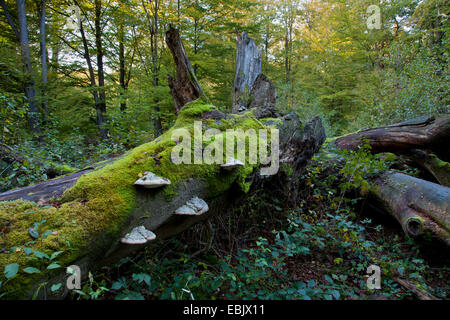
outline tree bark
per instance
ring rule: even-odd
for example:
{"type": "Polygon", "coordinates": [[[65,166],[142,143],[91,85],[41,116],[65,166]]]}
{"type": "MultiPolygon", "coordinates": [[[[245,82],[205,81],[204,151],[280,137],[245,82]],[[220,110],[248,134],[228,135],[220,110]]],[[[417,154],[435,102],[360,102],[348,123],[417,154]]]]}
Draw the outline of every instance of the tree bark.
{"type": "Polygon", "coordinates": [[[247,108],[250,101],[249,96],[257,77],[262,73],[262,60],[261,55],[254,41],[250,38],[246,32],[241,33],[243,34],[237,36],[236,70],[234,85],[234,94],[232,112],[234,113],[238,113],[241,107],[247,108]]]}
{"type": "Polygon", "coordinates": [[[196,76],[181,40],[178,29],[173,28],[170,24],[169,29],[166,33],[166,42],[169,48],[170,49],[176,65],[177,74],[175,79],[168,75],[168,81],[172,96],[174,100],[175,110],[178,113],[184,105],[205,95],[198,81],[196,76]]]}
{"type": "Polygon", "coordinates": [[[450,163],[441,160],[435,155],[425,151],[416,149],[405,155],[415,164],[433,176],[436,181],[443,186],[450,187],[450,163]]]}
{"type": "Polygon", "coordinates": [[[122,23],[119,28],[119,80],[121,89],[120,94],[120,109],[123,113],[127,108],[125,95],[127,90],[125,82],[126,69],[125,68],[125,52],[124,43],[125,39],[124,32],[124,27],[122,23]]]}
{"type": "Polygon", "coordinates": [[[425,117],[408,121],[401,123],[367,130],[339,138],[335,142],[336,146],[342,149],[347,149],[356,150],[363,144],[368,143],[371,147],[371,151],[374,153],[388,152],[397,153],[407,152],[414,149],[421,149],[430,150],[437,154],[440,158],[446,161],[450,161],[450,154],[448,146],[448,142],[450,138],[450,115],[442,115],[440,116],[425,117]]]}
{"type": "Polygon", "coordinates": [[[90,86],[92,90],[92,93],[94,100],[96,111],[96,116],[97,124],[99,128],[100,134],[103,137],[107,136],[107,133],[104,128],[105,117],[100,105],[100,101],[98,92],[98,88],[96,84],[95,72],[93,67],[88,44],[83,25],[82,21],[80,21],[79,24],[82,40],[84,51],[84,57],[87,63],[90,81],[90,86]]]}
{"type": "Polygon", "coordinates": [[[104,127],[104,123],[106,119],[106,102],[105,81],[104,68],[103,59],[102,34],[101,22],[102,10],[102,4],[101,0],[95,0],[95,35],[97,54],[97,63],[98,85],[99,90],[98,97],[98,104],[97,108],[101,115],[101,120],[98,124],[100,127],[100,132],[103,140],[108,138],[108,130],[104,127]]]}
{"type": "Polygon", "coordinates": [[[48,69],[47,64],[47,53],[46,30],[46,0],[41,0],[40,22],[40,39],[41,61],[41,68],[42,90],[42,108],[46,119],[48,116],[48,110],[47,87],[47,73],[48,69]]]}
{"type": "Polygon", "coordinates": [[[400,173],[389,173],[371,181],[371,187],[368,195],[373,198],[378,203],[400,223],[405,233],[413,237],[429,234],[450,246],[450,188],[437,184],[416,178],[400,173]]]}
{"type": "MultiPolygon", "coordinates": [[[[153,80],[152,84],[155,89],[159,86],[159,74],[160,70],[159,51],[158,45],[159,25],[159,0],[151,1],[151,7],[152,11],[150,17],[145,4],[143,0],[142,4],[146,14],[149,25],[150,33],[151,53],[152,65],[152,74],[153,80]]],[[[159,99],[157,95],[155,95],[154,102],[154,126],[155,136],[161,135],[162,131],[162,126],[160,114],[159,99]]]]}
{"type": "Polygon", "coordinates": [[[24,90],[29,109],[28,118],[30,128],[33,133],[40,133],[40,128],[39,111],[36,102],[36,88],[32,73],[30,50],[27,25],[25,0],[17,0],[17,4],[19,28],[19,35],[21,48],[22,60],[24,72],[24,90]]]}

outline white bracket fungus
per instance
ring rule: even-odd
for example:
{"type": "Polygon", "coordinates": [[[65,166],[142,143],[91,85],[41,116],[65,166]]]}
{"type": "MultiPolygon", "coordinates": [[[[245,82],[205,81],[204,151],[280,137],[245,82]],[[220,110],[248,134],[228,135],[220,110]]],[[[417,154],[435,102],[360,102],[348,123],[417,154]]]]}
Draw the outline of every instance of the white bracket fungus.
{"type": "Polygon", "coordinates": [[[197,197],[195,197],[190,200],[186,202],[186,204],[179,208],[175,211],[175,214],[180,215],[201,215],[205,213],[209,210],[207,203],[203,200],[197,197]]]}
{"type": "Polygon", "coordinates": [[[122,243],[127,244],[135,245],[136,244],[144,244],[155,239],[156,239],[156,235],[151,231],[147,230],[144,226],[141,226],[134,228],[131,232],[125,235],[121,240],[122,243]]]}
{"type": "Polygon", "coordinates": [[[236,168],[244,166],[244,163],[238,160],[233,158],[229,158],[226,163],[221,165],[222,168],[226,170],[230,171],[236,168]]]}
{"type": "Polygon", "coordinates": [[[158,176],[151,172],[145,172],[143,177],[137,180],[134,184],[137,185],[142,186],[146,188],[152,189],[153,188],[157,188],[171,184],[170,180],[158,176]]]}

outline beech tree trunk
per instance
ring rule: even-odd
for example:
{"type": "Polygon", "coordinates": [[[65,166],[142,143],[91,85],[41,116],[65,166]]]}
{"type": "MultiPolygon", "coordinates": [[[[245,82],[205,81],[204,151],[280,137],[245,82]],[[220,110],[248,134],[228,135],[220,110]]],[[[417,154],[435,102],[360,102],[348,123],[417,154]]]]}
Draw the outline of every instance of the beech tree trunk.
{"type": "Polygon", "coordinates": [[[101,120],[99,124],[102,139],[108,139],[108,130],[104,126],[106,115],[106,102],[105,81],[104,69],[103,58],[102,33],[101,23],[102,15],[102,4],[101,0],[95,0],[95,35],[97,54],[97,63],[98,85],[99,91],[98,96],[97,113],[100,113],[101,120]]]}
{"type": "Polygon", "coordinates": [[[35,133],[40,133],[40,127],[39,112],[36,101],[36,89],[35,82],[33,78],[32,73],[30,50],[26,15],[26,11],[25,0],[17,0],[17,5],[19,29],[19,35],[21,48],[23,68],[24,70],[24,88],[26,99],[28,103],[29,107],[28,119],[31,131],[35,133]]]}
{"type": "Polygon", "coordinates": [[[442,115],[440,116],[424,117],[388,126],[371,129],[363,131],[339,138],[335,142],[338,148],[356,150],[361,145],[365,143],[369,144],[373,153],[387,152],[398,153],[407,152],[414,149],[420,149],[431,150],[442,159],[446,161],[450,160],[449,144],[450,134],[450,115],[442,115]]]}
{"type": "Polygon", "coordinates": [[[375,198],[378,203],[400,223],[405,233],[413,237],[417,237],[425,234],[429,234],[450,246],[450,188],[437,184],[416,178],[400,173],[390,173],[382,176],[372,181],[372,185],[369,192],[371,196],[375,198]]]}
{"type": "Polygon", "coordinates": [[[42,91],[42,110],[43,108],[45,119],[48,115],[48,110],[47,87],[47,69],[48,71],[47,62],[47,52],[46,29],[46,0],[41,0],[40,7],[41,5],[40,16],[40,39],[41,61],[41,69],[42,91]]]}
{"type": "Polygon", "coordinates": [[[193,68],[180,38],[179,31],[171,26],[170,24],[169,29],[166,33],[166,42],[171,52],[175,62],[177,74],[175,79],[168,74],[168,79],[169,85],[175,106],[175,111],[178,113],[181,108],[186,104],[199,98],[204,95],[203,91],[198,81],[193,68]]]}

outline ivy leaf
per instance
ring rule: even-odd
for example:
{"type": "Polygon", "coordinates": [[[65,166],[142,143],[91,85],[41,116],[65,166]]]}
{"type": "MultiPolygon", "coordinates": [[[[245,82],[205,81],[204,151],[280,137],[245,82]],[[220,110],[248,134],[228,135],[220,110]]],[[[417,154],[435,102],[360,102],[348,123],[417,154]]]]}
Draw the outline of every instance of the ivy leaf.
{"type": "Polygon", "coordinates": [[[29,233],[32,238],[37,239],[39,236],[39,234],[36,228],[34,227],[30,227],[29,229],[29,233]]]}
{"type": "Polygon", "coordinates": [[[19,269],[19,265],[17,263],[13,263],[6,266],[5,266],[4,270],[4,274],[7,279],[9,279],[13,277],[17,274],[19,269]]]}
{"type": "Polygon", "coordinates": [[[36,257],[41,259],[45,257],[46,259],[50,259],[50,257],[46,254],[42,252],[35,250],[33,251],[35,252],[33,252],[36,257]]]}
{"type": "Polygon", "coordinates": [[[51,286],[51,291],[53,292],[57,291],[61,288],[62,284],[60,283],[56,284],[55,284],[51,286]]]}
{"type": "Polygon", "coordinates": [[[25,272],[29,274],[41,273],[40,272],[40,270],[36,268],[32,267],[28,267],[24,269],[24,273],[25,272]]]}
{"type": "Polygon", "coordinates": [[[64,252],[62,251],[59,251],[55,252],[51,255],[50,260],[53,260],[61,254],[64,252]]]}
{"type": "Polygon", "coordinates": [[[51,270],[56,269],[61,267],[60,265],[56,263],[54,263],[50,264],[47,268],[49,270],[51,270]]]}

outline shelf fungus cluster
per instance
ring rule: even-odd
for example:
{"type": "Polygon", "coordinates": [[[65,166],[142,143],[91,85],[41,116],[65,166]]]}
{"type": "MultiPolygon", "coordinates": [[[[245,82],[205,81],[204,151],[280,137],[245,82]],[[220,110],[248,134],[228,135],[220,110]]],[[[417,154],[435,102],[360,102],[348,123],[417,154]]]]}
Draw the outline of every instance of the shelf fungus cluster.
{"type": "Polygon", "coordinates": [[[155,239],[156,239],[156,235],[151,231],[147,230],[144,226],[141,226],[134,228],[131,232],[127,234],[121,239],[121,243],[126,244],[135,245],[140,244],[144,244],[155,239]]]}
{"type": "Polygon", "coordinates": [[[229,158],[226,163],[221,165],[221,169],[222,168],[225,170],[230,171],[236,169],[236,168],[244,166],[244,163],[238,160],[233,158],[229,158]]]}
{"type": "Polygon", "coordinates": [[[171,184],[170,180],[158,176],[151,172],[145,172],[143,177],[137,180],[134,184],[138,186],[141,186],[146,188],[151,189],[162,187],[171,184]]]}
{"type": "Polygon", "coordinates": [[[209,210],[208,204],[203,200],[197,197],[195,197],[190,200],[186,202],[186,204],[177,209],[175,212],[176,215],[201,215],[205,213],[209,210]]]}

